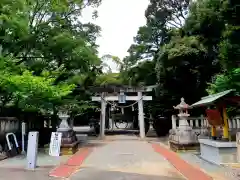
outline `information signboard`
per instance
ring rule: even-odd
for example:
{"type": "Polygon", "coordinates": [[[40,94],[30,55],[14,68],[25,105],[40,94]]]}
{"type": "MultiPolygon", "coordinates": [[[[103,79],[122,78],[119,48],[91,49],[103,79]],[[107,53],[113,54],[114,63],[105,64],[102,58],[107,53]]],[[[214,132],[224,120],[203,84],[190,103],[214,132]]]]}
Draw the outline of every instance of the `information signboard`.
{"type": "Polygon", "coordinates": [[[52,156],[60,156],[61,141],[62,137],[62,133],[56,132],[52,132],[51,137],[50,145],[49,150],[49,155],[52,156]]]}

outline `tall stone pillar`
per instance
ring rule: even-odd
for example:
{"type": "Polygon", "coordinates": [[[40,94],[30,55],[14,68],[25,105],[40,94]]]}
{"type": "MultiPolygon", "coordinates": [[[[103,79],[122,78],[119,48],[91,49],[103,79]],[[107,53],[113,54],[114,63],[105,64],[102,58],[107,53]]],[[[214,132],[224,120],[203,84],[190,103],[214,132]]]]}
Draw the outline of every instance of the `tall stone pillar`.
{"type": "Polygon", "coordinates": [[[105,137],[105,129],[106,113],[106,104],[105,99],[105,95],[104,91],[101,95],[101,110],[100,125],[100,137],[103,138],[105,137]]]}
{"type": "Polygon", "coordinates": [[[145,138],[145,125],[144,118],[143,105],[142,92],[138,92],[138,114],[139,112],[138,116],[139,124],[140,132],[140,136],[141,138],[145,138]]]}

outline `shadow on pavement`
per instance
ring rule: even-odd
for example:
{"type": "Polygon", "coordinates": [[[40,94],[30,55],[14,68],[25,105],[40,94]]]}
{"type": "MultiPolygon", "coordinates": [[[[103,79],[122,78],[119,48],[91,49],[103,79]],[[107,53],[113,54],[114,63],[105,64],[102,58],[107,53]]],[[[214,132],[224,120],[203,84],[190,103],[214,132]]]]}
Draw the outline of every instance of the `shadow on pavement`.
{"type": "Polygon", "coordinates": [[[115,130],[109,130],[104,133],[107,135],[130,135],[130,136],[139,134],[139,131],[137,130],[131,130],[121,129],[117,129],[115,130]]]}
{"type": "Polygon", "coordinates": [[[169,138],[166,136],[164,137],[146,137],[146,139],[148,142],[157,143],[161,143],[168,146],[169,145],[168,142],[169,138]]]}
{"type": "MultiPolygon", "coordinates": [[[[82,146],[83,147],[87,147],[92,148],[97,147],[101,147],[107,144],[104,142],[90,142],[85,144],[82,146]]],[[[81,147],[80,147],[80,148],[81,148],[81,147]]]]}
{"type": "Polygon", "coordinates": [[[0,168],[0,180],[11,180],[15,179],[20,180],[53,180],[57,178],[48,177],[49,171],[53,168],[55,167],[42,167],[38,168],[34,171],[29,171],[24,169],[16,168],[0,168]]]}
{"type": "Polygon", "coordinates": [[[115,180],[182,180],[186,179],[182,177],[178,174],[169,173],[169,176],[154,175],[144,174],[133,173],[116,171],[109,171],[100,169],[90,168],[85,168],[83,169],[82,169],[78,172],[70,177],[70,180],[108,180],[106,179],[115,180]]]}

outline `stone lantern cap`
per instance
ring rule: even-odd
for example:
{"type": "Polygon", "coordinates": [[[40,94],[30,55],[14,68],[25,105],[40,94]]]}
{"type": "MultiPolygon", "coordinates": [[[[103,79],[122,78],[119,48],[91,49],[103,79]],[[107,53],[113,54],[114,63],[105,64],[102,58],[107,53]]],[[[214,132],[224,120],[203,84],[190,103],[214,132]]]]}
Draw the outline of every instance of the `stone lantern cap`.
{"type": "Polygon", "coordinates": [[[190,109],[191,107],[187,104],[185,103],[184,98],[181,98],[181,101],[179,105],[175,106],[173,106],[175,110],[176,109],[182,110],[185,109],[190,109]]]}

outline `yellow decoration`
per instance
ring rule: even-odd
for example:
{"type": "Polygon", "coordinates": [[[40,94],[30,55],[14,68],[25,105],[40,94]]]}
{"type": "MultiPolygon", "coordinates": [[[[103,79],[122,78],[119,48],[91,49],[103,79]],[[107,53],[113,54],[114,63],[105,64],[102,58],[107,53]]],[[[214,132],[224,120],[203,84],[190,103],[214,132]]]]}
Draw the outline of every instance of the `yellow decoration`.
{"type": "Polygon", "coordinates": [[[223,119],[224,123],[223,130],[223,138],[225,139],[229,139],[229,130],[228,123],[227,112],[225,107],[223,107],[223,113],[222,111],[223,115],[223,119]]]}
{"type": "Polygon", "coordinates": [[[216,128],[217,127],[213,126],[211,128],[211,135],[212,137],[216,137],[217,133],[216,135],[216,128]]]}

